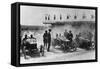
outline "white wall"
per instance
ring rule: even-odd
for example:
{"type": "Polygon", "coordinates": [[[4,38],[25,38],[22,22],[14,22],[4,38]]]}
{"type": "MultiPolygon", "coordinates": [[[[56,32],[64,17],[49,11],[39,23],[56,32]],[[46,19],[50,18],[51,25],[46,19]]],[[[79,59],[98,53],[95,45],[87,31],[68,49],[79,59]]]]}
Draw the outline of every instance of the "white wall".
{"type": "MultiPolygon", "coordinates": [[[[10,24],[11,26],[11,8],[10,4],[17,1],[27,2],[44,3],[59,4],[71,5],[75,5],[90,6],[97,6],[98,8],[98,12],[99,12],[100,12],[100,5],[99,7],[100,3],[100,0],[1,0],[0,3],[0,24],[1,22],[0,29],[0,69],[17,69],[17,68],[10,65],[10,57],[11,59],[10,55],[11,47],[10,39],[11,41],[10,37],[11,39],[10,35],[11,36],[10,32],[11,34],[11,29],[9,28],[11,28],[10,24]]],[[[98,62],[96,63],[85,63],[71,64],[55,65],[42,66],[38,66],[32,67],[34,66],[28,67],[22,67],[18,69],[88,69],[86,68],[93,69],[99,69],[100,65],[99,64],[100,62],[98,62]]],[[[98,42],[99,43],[98,47],[99,51],[97,52],[100,52],[100,46],[99,48],[100,43],[98,42]]],[[[100,20],[98,23],[98,26],[100,26],[100,22],[99,24],[100,20]]],[[[100,16],[99,16],[98,17],[98,21],[100,18],[100,16]]],[[[98,13],[98,15],[99,15],[100,15],[100,14],[98,13]]],[[[99,30],[100,28],[100,27],[98,28],[99,30]]],[[[97,34],[100,35],[100,33],[97,34]]],[[[99,38],[100,38],[100,36],[98,37],[99,38]]],[[[97,39],[99,40],[100,40],[100,39],[97,39]]],[[[100,61],[100,59],[98,60],[100,61]]],[[[100,58],[100,55],[99,56],[100,58]]]]}
{"type": "Polygon", "coordinates": [[[91,19],[91,15],[95,16],[95,10],[88,9],[90,10],[86,9],[82,9],[68,8],[62,8],[48,7],[43,7],[39,6],[39,7],[34,6],[36,7],[32,6],[21,6],[21,23],[19,24],[24,25],[45,25],[43,23],[45,20],[45,16],[49,15],[50,19],[51,20],[46,20],[46,22],[50,22],[61,21],[95,21],[95,18],[91,19]],[[68,19],[66,19],[66,15],[67,16],[70,15],[70,18],[68,19]],[[84,19],[82,19],[83,14],[84,15],[87,17],[84,19]],[[75,14],[77,17],[77,19],[74,19],[75,14]],[[55,21],[54,19],[54,14],[56,17],[55,21]],[[60,16],[62,16],[62,20],[60,20],[60,16]]]}

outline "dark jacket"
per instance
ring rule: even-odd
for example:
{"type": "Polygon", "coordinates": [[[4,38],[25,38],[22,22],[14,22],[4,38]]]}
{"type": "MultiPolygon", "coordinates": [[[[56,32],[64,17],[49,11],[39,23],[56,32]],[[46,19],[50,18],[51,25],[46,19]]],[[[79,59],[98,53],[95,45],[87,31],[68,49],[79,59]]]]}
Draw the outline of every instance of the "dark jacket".
{"type": "Polygon", "coordinates": [[[51,42],[51,33],[49,31],[48,36],[48,42],[51,42]]]}
{"type": "Polygon", "coordinates": [[[43,37],[43,41],[46,42],[47,42],[48,38],[48,33],[44,33],[43,37]]]}
{"type": "Polygon", "coordinates": [[[73,36],[73,34],[72,33],[68,33],[68,39],[71,40],[72,40],[73,36]]]}

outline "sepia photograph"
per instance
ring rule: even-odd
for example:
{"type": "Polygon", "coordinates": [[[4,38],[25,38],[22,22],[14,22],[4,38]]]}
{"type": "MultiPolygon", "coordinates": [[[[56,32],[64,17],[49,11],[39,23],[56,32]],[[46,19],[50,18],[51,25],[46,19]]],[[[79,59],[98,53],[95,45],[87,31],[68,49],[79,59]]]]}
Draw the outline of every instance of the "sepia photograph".
{"type": "Polygon", "coordinates": [[[20,48],[20,64],[37,63],[55,62],[66,61],[72,61],[89,60],[95,60],[96,58],[96,43],[96,27],[95,29],[96,21],[96,10],[94,9],[76,8],[71,8],[53,7],[37,6],[33,6],[21,5],[20,8],[20,37],[21,41],[20,48]]]}

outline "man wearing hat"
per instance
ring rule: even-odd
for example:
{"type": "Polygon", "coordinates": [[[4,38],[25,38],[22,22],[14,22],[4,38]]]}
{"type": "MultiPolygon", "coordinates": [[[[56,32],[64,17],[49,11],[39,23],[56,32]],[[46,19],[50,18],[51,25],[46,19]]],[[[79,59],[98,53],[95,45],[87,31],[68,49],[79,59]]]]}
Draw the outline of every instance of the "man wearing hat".
{"type": "Polygon", "coordinates": [[[48,46],[47,51],[49,52],[50,51],[51,41],[51,29],[49,29],[48,32],[48,38],[47,43],[48,41],[48,46]]]}

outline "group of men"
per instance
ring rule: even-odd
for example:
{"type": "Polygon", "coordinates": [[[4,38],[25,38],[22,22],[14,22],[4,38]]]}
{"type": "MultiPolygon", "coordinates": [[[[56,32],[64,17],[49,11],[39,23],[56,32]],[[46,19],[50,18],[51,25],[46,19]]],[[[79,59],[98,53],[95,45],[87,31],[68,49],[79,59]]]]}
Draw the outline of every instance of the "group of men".
{"type": "Polygon", "coordinates": [[[47,29],[43,35],[43,38],[44,46],[47,50],[49,52],[50,51],[51,41],[51,30],[50,28],[47,32],[47,29]]]}
{"type": "MultiPolygon", "coordinates": [[[[44,51],[43,51],[45,47],[48,52],[50,51],[51,41],[51,29],[48,29],[47,31],[46,29],[43,35],[43,41],[44,45],[40,47],[40,53],[43,52],[42,56],[43,54],[44,56],[44,51]],[[43,49],[43,47],[44,47],[44,48],[43,49]]],[[[64,37],[70,41],[72,41],[73,37],[73,35],[71,31],[71,29],[68,33],[67,31],[66,29],[63,35],[64,37]]],[[[23,43],[25,40],[25,43],[28,38],[27,34],[26,36],[25,34],[25,38],[23,39],[23,43]]],[[[35,39],[32,34],[30,37],[31,38],[35,39]]],[[[61,35],[61,34],[60,33],[60,35],[61,35]]],[[[25,55],[25,57],[26,57],[26,56],[25,55]]]]}
{"type": "Polygon", "coordinates": [[[37,49],[37,45],[38,44],[34,43],[34,46],[31,46],[33,43],[34,42],[30,40],[32,40],[36,41],[36,39],[37,38],[33,37],[32,33],[29,38],[27,34],[26,33],[24,38],[23,38],[21,47],[22,51],[23,54],[25,59],[29,59],[26,57],[26,53],[25,49],[28,49],[29,50],[29,54],[31,54],[31,51],[33,47],[36,49],[37,49]],[[29,45],[30,43],[31,45],[29,45]]]}
{"type": "Polygon", "coordinates": [[[66,31],[68,30],[65,30],[64,35],[65,38],[69,40],[71,41],[69,42],[71,42],[73,38],[73,34],[71,30],[68,32],[66,31]]]}
{"type": "Polygon", "coordinates": [[[67,31],[66,29],[63,34],[62,36],[60,32],[59,36],[57,33],[56,35],[56,39],[60,39],[58,38],[62,39],[66,39],[70,41],[70,43],[73,39],[73,34],[71,30],[68,32],[67,31]]]}

